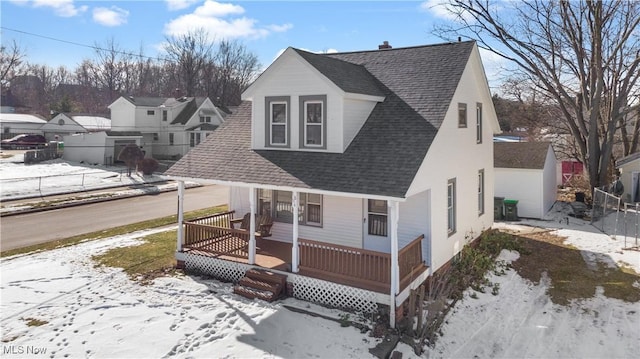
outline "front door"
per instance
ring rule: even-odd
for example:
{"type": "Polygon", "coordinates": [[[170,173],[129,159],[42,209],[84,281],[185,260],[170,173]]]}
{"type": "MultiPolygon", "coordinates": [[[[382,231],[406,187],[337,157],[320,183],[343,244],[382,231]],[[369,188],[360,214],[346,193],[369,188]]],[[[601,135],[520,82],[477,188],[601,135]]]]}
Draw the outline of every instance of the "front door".
{"type": "Polygon", "coordinates": [[[363,228],[364,238],[363,245],[365,249],[388,253],[390,253],[391,247],[389,232],[389,217],[387,201],[379,200],[365,199],[363,202],[363,228]]]}

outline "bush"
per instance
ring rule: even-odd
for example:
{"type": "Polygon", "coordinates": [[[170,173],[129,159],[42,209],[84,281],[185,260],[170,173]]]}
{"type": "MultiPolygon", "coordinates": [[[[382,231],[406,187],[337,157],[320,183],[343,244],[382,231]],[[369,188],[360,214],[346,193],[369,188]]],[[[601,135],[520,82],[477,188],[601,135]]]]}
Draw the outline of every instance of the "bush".
{"type": "Polygon", "coordinates": [[[152,158],[143,158],[138,164],[138,169],[145,175],[151,175],[159,168],[159,164],[158,161],[152,158]]]}

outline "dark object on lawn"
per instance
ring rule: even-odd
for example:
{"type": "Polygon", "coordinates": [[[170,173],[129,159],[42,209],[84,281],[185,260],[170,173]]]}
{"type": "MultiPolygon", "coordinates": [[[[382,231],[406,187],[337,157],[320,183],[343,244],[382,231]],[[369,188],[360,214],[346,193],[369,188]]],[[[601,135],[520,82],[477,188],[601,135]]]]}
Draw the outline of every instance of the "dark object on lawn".
{"type": "Polygon", "coordinates": [[[158,161],[152,158],[143,158],[138,164],[138,169],[145,175],[152,175],[159,168],[159,164],[158,161]]]}

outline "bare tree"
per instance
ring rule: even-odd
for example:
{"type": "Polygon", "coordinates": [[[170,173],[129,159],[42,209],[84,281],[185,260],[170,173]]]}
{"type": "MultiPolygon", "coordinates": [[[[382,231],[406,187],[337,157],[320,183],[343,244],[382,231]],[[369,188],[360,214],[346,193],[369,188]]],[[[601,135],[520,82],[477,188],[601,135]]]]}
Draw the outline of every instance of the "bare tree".
{"type": "Polygon", "coordinates": [[[615,143],[620,140],[624,145],[620,155],[626,155],[637,151],[640,132],[638,122],[631,128],[628,113],[633,105],[639,101],[638,79],[640,75],[640,40],[638,33],[640,18],[640,2],[630,1],[577,1],[537,0],[495,3],[488,0],[447,0],[447,9],[456,16],[458,24],[454,26],[439,26],[434,32],[445,38],[453,35],[477,40],[479,45],[501,56],[516,65],[516,73],[528,79],[530,83],[555,101],[561,111],[563,120],[577,147],[577,152],[587,169],[591,186],[598,187],[607,183],[615,143]]]}
{"type": "Polygon", "coordinates": [[[194,96],[200,88],[199,84],[202,77],[202,72],[206,65],[212,62],[213,42],[209,40],[207,32],[203,29],[199,29],[177,37],[170,37],[166,38],[165,50],[167,54],[167,60],[175,66],[177,81],[180,88],[186,96],[194,96]]]}
{"type": "Polygon", "coordinates": [[[131,174],[131,170],[135,168],[141,160],[143,160],[145,155],[144,154],[137,144],[133,143],[129,143],[123,148],[118,155],[118,160],[124,161],[127,167],[127,174],[130,178],[131,174]]]}
{"type": "Polygon", "coordinates": [[[92,68],[93,76],[100,88],[107,90],[110,97],[110,102],[119,97],[122,91],[127,92],[132,88],[126,88],[130,83],[127,78],[129,68],[133,66],[133,62],[132,55],[124,51],[112,38],[102,46],[95,44],[97,59],[92,68]]]}
{"type": "Polygon", "coordinates": [[[18,45],[14,40],[9,48],[4,45],[0,46],[0,85],[5,86],[11,79],[15,75],[16,71],[20,66],[25,56],[24,52],[18,45]]]}

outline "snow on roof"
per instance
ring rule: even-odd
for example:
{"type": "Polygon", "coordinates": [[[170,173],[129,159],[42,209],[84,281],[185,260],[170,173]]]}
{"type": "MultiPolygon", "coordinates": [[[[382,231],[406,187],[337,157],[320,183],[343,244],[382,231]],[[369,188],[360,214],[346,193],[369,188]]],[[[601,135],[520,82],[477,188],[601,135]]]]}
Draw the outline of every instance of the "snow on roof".
{"type": "Polygon", "coordinates": [[[47,121],[40,117],[40,116],[28,114],[3,113],[2,113],[0,115],[0,122],[5,123],[34,123],[45,124],[47,121]]]}
{"type": "Polygon", "coordinates": [[[71,116],[74,121],[88,130],[107,130],[111,129],[111,120],[108,118],[97,116],[81,115],[76,116],[71,116]]]}

